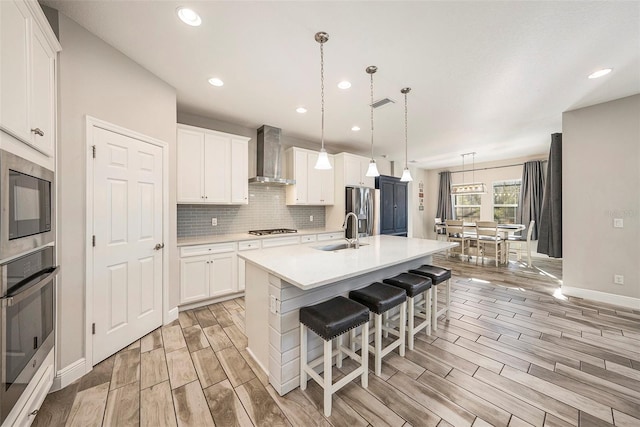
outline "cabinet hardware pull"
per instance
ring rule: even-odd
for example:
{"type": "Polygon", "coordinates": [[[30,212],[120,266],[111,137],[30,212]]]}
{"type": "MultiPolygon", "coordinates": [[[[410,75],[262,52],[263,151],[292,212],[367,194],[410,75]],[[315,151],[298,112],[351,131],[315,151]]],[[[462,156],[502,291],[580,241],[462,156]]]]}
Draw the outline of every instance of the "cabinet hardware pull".
{"type": "Polygon", "coordinates": [[[39,128],[33,128],[35,129],[31,129],[31,132],[37,134],[35,135],[44,136],[44,132],[39,128]]]}
{"type": "Polygon", "coordinates": [[[29,412],[29,416],[36,416],[38,413],[39,411],[40,410],[37,409],[33,410],[30,414],[29,412]]]}

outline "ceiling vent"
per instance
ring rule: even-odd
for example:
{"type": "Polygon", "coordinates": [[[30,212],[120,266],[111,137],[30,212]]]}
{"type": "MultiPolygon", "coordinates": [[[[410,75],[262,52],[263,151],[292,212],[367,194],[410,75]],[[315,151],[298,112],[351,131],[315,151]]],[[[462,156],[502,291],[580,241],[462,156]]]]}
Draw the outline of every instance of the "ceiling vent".
{"type": "Polygon", "coordinates": [[[387,105],[395,103],[395,101],[389,98],[383,98],[383,99],[376,101],[370,106],[374,108],[375,109],[380,108],[387,105]]]}

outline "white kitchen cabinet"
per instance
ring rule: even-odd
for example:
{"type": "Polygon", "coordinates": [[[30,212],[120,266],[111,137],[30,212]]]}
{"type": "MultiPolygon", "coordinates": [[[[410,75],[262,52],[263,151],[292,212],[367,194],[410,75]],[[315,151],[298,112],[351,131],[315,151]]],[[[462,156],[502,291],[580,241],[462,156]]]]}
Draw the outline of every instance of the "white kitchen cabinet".
{"type": "MultiPolygon", "coordinates": [[[[318,157],[318,152],[294,147],[286,151],[285,156],[287,164],[287,178],[296,180],[296,184],[287,187],[286,192],[286,205],[332,205],[334,202],[334,170],[318,170],[314,168],[318,157]]],[[[333,167],[333,156],[329,154],[329,160],[333,167]]]]}
{"type": "Polygon", "coordinates": [[[322,241],[337,240],[344,239],[345,237],[345,233],[343,232],[329,232],[331,233],[326,233],[318,234],[317,237],[317,241],[322,241]]]}
{"type": "Polygon", "coordinates": [[[218,297],[238,292],[238,273],[236,244],[232,242],[219,244],[181,247],[180,274],[180,304],[186,304],[206,299],[218,297]]]}
{"type": "Polygon", "coordinates": [[[250,138],[184,125],[178,125],[177,138],[177,203],[202,204],[248,204],[248,142],[250,138]]]}
{"type": "Polygon", "coordinates": [[[262,248],[268,248],[284,246],[295,245],[300,244],[300,236],[288,236],[286,237],[279,237],[264,239],[262,243],[262,248]]]}
{"type": "Polygon", "coordinates": [[[54,155],[56,127],[56,54],[61,48],[37,2],[26,0],[9,0],[0,2],[0,49],[2,53],[2,60],[0,64],[0,129],[50,157],[54,155]]]}
{"type": "Polygon", "coordinates": [[[204,203],[204,168],[205,162],[203,161],[204,145],[204,133],[187,129],[178,128],[177,135],[177,157],[178,161],[177,184],[177,197],[179,203],[204,203]]]}
{"type": "Polygon", "coordinates": [[[194,257],[181,259],[180,264],[180,303],[188,303],[209,297],[209,256],[201,256],[199,257],[194,257]]]}
{"type": "Polygon", "coordinates": [[[344,170],[343,168],[345,186],[362,186],[371,188],[375,188],[375,178],[366,176],[370,161],[369,158],[343,153],[339,154],[343,156],[344,162],[344,170]]]}

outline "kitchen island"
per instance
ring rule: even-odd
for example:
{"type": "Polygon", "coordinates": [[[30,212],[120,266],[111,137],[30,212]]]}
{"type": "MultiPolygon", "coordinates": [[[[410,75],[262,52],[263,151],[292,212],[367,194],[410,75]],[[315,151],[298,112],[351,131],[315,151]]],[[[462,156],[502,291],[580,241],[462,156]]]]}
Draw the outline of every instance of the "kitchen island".
{"type": "MultiPolygon", "coordinates": [[[[320,249],[343,241],[273,248],[243,253],[237,255],[246,261],[245,324],[249,352],[269,377],[269,381],[277,392],[283,395],[299,386],[299,308],[318,303],[339,295],[347,296],[348,292],[431,262],[433,254],[455,247],[458,243],[381,235],[360,239],[360,249],[325,250],[320,249]]],[[[310,334],[308,348],[310,360],[322,353],[322,340],[314,334],[310,334]]]]}

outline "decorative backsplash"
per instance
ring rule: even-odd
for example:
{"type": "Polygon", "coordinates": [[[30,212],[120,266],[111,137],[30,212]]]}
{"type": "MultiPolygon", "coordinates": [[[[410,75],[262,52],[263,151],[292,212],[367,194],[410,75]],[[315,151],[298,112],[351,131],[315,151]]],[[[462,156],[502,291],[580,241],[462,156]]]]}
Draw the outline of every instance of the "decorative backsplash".
{"type": "Polygon", "coordinates": [[[285,228],[304,229],[325,227],[325,206],[286,206],[285,186],[249,185],[249,205],[186,205],[178,204],[177,209],[177,238],[187,237],[241,233],[256,229],[285,228]],[[211,218],[217,218],[217,226],[211,226],[211,218]],[[309,220],[313,215],[313,223],[309,220]]]}

